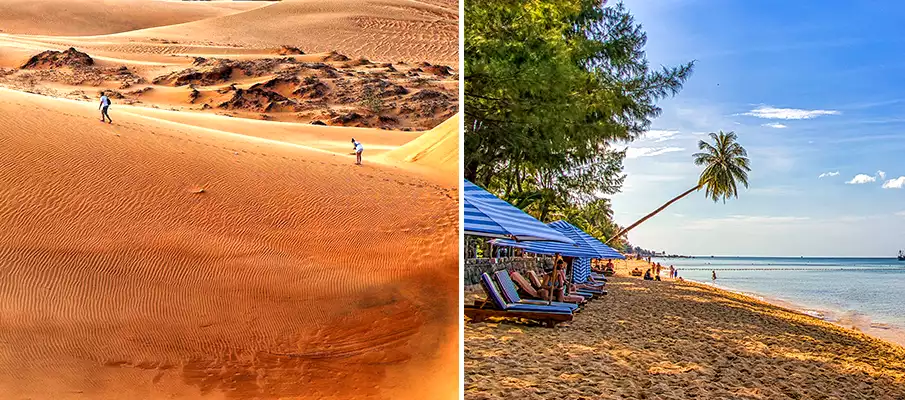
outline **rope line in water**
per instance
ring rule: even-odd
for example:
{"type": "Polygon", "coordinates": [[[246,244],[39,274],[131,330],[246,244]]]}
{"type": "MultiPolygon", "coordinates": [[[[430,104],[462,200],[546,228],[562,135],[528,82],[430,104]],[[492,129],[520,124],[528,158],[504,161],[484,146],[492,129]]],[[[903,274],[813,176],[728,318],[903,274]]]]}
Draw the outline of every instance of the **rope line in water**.
{"type": "Polygon", "coordinates": [[[898,271],[905,272],[905,268],[890,267],[884,268],[848,268],[844,267],[838,268],[759,268],[755,267],[749,268],[716,268],[694,267],[679,267],[680,270],[685,271],[898,271]]]}

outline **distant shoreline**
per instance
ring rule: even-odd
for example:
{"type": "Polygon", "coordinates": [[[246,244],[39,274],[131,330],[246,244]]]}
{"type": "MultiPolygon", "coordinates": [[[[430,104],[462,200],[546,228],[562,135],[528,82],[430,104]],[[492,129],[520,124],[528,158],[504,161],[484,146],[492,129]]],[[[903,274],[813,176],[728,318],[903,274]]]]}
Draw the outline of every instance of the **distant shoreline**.
{"type": "MultiPolygon", "coordinates": [[[[838,326],[847,329],[851,329],[868,335],[874,338],[905,347],[905,326],[875,322],[876,316],[844,310],[834,309],[825,306],[811,305],[781,299],[774,296],[766,295],[753,290],[742,290],[711,283],[712,282],[683,278],[684,281],[743,296],[797,312],[838,326]]],[[[896,270],[896,263],[905,268],[905,263],[897,263],[896,257],[805,257],[804,260],[879,260],[890,261],[891,267],[874,268],[842,267],[832,269],[848,270],[846,269],[861,270],[879,269],[884,270],[896,270]]],[[[712,258],[717,259],[784,260],[803,260],[799,257],[768,257],[725,256],[712,258]]],[[[708,267],[695,267],[681,266],[682,271],[698,270],[721,270],[720,266],[708,267]]],[[[821,269],[818,267],[795,268],[790,267],[780,267],[775,270],[808,270],[821,269]]],[[[651,257],[654,262],[658,259],[667,259],[671,257],[651,257]]],[[[763,269],[770,269],[765,265],[763,269]]]]}
{"type": "MultiPolygon", "coordinates": [[[[649,256],[653,259],[659,258],[666,259],[726,259],[769,259],[798,260],[802,259],[807,260],[826,260],[830,259],[843,260],[887,260],[898,261],[896,256],[840,256],[836,257],[832,256],[737,256],[715,255],[673,255],[661,256],[649,256]]],[[[905,267],[905,261],[901,264],[905,267]]],[[[646,258],[647,256],[642,257],[646,258]]]]}

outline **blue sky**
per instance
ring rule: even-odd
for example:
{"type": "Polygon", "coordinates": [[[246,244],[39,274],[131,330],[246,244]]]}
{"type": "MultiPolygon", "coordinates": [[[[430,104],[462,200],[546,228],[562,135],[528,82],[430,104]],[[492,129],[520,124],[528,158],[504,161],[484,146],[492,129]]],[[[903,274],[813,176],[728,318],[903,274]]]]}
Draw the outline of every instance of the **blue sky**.
{"type": "Polygon", "coordinates": [[[715,130],[735,131],[752,160],[751,188],[725,204],[708,201],[702,192],[689,195],[630,232],[629,241],[646,248],[693,255],[805,256],[892,256],[905,246],[905,25],[905,2],[808,2],[717,0],[636,0],[624,2],[648,34],[647,55],[653,65],[673,65],[697,59],[694,73],[678,96],[660,102],[663,111],[645,138],[631,143],[624,169],[628,176],[622,193],[612,197],[617,221],[624,227],[695,184],[700,169],[691,162],[699,140],[715,130]]]}

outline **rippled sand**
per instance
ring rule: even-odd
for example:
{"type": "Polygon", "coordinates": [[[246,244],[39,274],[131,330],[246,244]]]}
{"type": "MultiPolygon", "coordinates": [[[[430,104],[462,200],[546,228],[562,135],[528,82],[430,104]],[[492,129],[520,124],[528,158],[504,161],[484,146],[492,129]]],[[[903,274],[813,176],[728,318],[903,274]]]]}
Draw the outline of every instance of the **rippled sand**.
{"type": "Polygon", "coordinates": [[[114,125],[99,123],[95,104],[0,89],[0,398],[62,399],[181,398],[454,398],[457,388],[458,180],[402,161],[376,163],[380,153],[398,148],[419,134],[350,128],[317,127],[121,106],[113,108],[114,125]],[[353,135],[366,143],[365,166],[354,166],[348,141],[353,135]]]}

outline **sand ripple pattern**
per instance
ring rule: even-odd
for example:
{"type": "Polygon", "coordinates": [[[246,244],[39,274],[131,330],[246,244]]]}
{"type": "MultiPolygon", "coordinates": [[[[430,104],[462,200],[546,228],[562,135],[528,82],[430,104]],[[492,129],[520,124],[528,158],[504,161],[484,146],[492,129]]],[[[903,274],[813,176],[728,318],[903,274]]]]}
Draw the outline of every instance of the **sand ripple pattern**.
{"type": "Polygon", "coordinates": [[[398,61],[443,63],[454,66],[458,64],[458,7],[443,1],[424,2],[405,0],[294,0],[231,15],[178,25],[150,29],[118,35],[125,37],[159,37],[185,44],[216,44],[271,48],[286,44],[297,46],[310,53],[336,50],[352,57],[364,57],[372,60],[390,62],[398,61]]]}
{"type": "Polygon", "coordinates": [[[357,169],[348,158],[267,142],[220,137],[215,132],[174,125],[134,115],[120,115],[113,126],[98,123],[90,106],[0,90],[0,397],[67,398],[339,398],[352,395],[385,399],[418,383],[394,377],[430,378],[429,368],[438,357],[438,344],[455,338],[457,270],[457,213],[455,188],[438,185],[396,169],[377,166],[357,169]],[[421,377],[407,371],[418,367],[421,377]]]}

